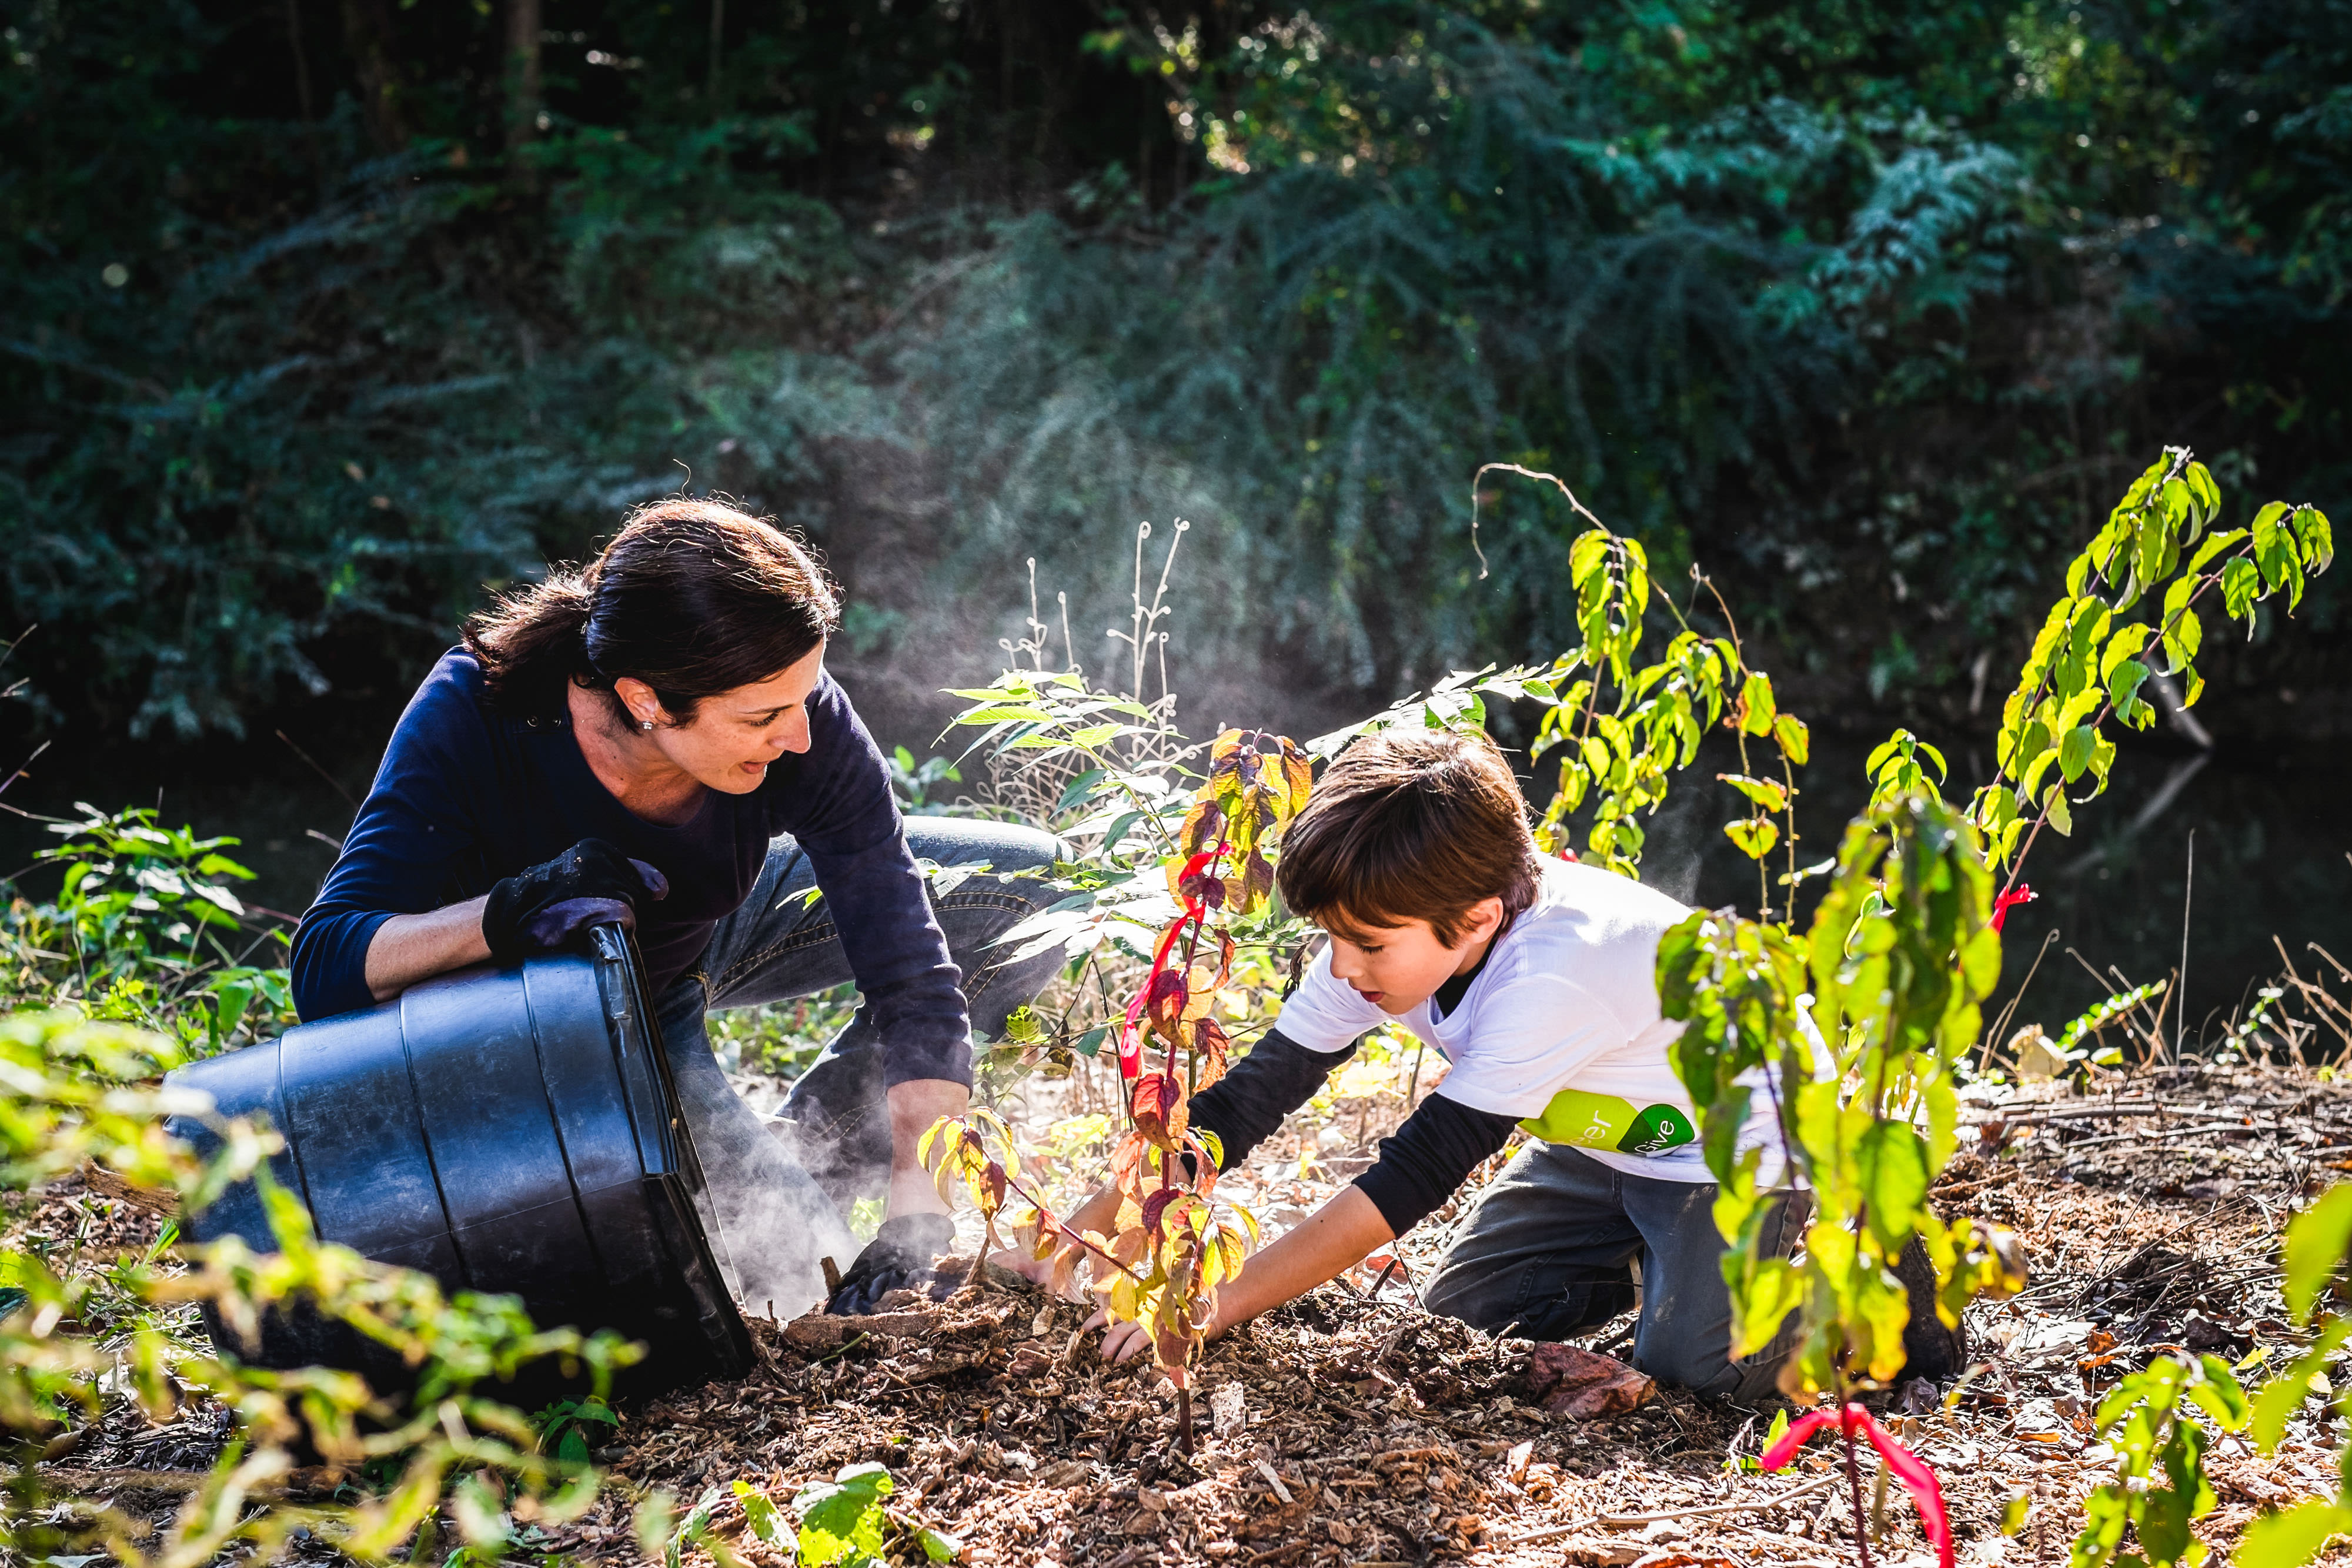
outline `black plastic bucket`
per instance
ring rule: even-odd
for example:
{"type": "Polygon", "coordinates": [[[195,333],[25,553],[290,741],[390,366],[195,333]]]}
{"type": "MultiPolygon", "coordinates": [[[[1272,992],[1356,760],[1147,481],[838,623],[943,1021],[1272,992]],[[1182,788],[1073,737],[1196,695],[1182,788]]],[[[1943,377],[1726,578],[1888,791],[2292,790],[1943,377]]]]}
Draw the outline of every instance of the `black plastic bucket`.
{"type": "MultiPolygon", "coordinates": [[[[221,1115],[264,1117],[286,1140],[272,1174],[307,1206],[319,1234],[373,1259],[428,1272],[446,1288],[519,1295],[538,1325],[615,1330],[649,1346],[649,1357],[617,1380],[621,1392],[643,1395],[749,1372],[754,1358],[748,1330],[729,1296],[719,1237],[630,943],[615,926],[592,932],[593,956],[533,959],[516,968],[469,971],[425,983],[378,1007],[296,1028],[279,1039],[181,1068],[167,1082],[209,1093],[221,1115]]],[[[273,1368],[319,1364],[354,1367],[383,1392],[414,1379],[394,1357],[338,1324],[301,1313],[271,1313],[257,1354],[226,1338],[222,1344],[273,1368]]],[[[275,1247],[257,1191],[244,1183],[183,1225],[196,1241],[236,1235],[259,1251],[275,1247]]],[[[170,1130],[201,1150],[218,1141],[200,1121],[175,1117],[170,1130]]]]}

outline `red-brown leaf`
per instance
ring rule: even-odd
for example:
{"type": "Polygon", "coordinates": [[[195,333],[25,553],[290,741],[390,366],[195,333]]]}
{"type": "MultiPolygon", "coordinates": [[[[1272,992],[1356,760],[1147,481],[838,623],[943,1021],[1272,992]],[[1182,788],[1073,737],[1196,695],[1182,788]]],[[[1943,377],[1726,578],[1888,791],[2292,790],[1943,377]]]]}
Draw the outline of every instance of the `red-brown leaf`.
{"type": "Polygon", "coordinates": [[[1146,991],[1145,1010],[1153,1026],[1164,1035],[1172,1034],[1182,1017],[1190,994],[1184,974],[1173,967],[1163,969],[1152,976],[1146,991]]]}
{"type": "Polygon", "coordinates": [[[1230,1051],[1230,1038],[1223,1026],[1213,1018],[1204,1017],[1195,1023],[1194,1045],[1198,1053],[1194,1079],[1195,1092],[1204,1091],[1226,1074],[1230,1051]]]}
{"type": "Polygon", "coordinates": [[[1147,1196],[1141,1206],[1142,1225],[1150,1235],[1156,1239],[1160,1236],[1162,1217],[1169,1206],[1185,1195],[1181,1188],[1165,1187],[1157,1190],[1147,1196]]]}
{"type": "Polygon", "coordinates": [[[1188,857],[1211,851],[1217,845],[1223,823],[1223,812],[1215,800],[1204,793],[1192,807],[1180,831],[1179,846],[1181,852],[1188,857]]]}
{"type": "Polygon", "coordinates": [[[1189,1112],[1181,1084],[1166,1072],[1148,1072],[1137,1081],[1131,1103],[1131,1114],[1136,1129],[1150,1140],[1164,1147],[1171,1147],[1187,1126],[1189,1112]]]}
{"type": "Polygon", "coordinates": [[[1232,882],[1235,895],[1229,907],[1244,914],[1257,906],[1271,894],[1275,881],[1273,868],[1262,852],[1254,848],[1243,863],[1241,876],[1232,882]]]}

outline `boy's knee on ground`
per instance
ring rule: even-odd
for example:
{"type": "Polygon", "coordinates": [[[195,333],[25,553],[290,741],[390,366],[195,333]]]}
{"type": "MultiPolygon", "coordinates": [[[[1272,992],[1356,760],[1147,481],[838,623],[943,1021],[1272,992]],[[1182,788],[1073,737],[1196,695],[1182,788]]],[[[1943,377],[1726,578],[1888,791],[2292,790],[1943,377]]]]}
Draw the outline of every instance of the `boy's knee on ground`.
{"type": "Polygon", "coordinates": [[[1517,1337],[1538,1340],[1559,1340],[1613,1318],[1634,1305],[1636,1294],[1629,1275],[1596,1270],[1582,1270],[1589,1278],[1537,1281],[1519,1270],[1492,1270],[1474,1261],[1461,1267],[1442,1267],[1421,1292],[1425,1310],[1459,1320],[1486,1333],[1511,1333],[1517,1337]]]}
{"type": "Polygon", "coordinates": [[[1480,1288],[1486,1283],[1473,1270],[1441,1265],[1421,1290],[1422,1305],[1430,1312],[1461,1321],[1483,1332],[1493,1332],[1504,1325],[1489,1321],[1491,1290],[1480,1288]]]}
{"type": "Polygon", "coordinates": [[[1796,1347],[1793,1319],[1764,1349],[1747,1358],[1730,1359],[1728,1339],[1709,1344],[1704,1337],[1658,1335],[1655,1343],[1642,1347],[1633,1364],[1663,1385],[1681,1388],[1707,1398],[1721,1399],[1746,1406],[1769,1398],[1777,1392],[1780,1369],[1796,1347]]]}
{"type": "Polygon", "coordinates": [[[1738,1390],[1746,1376],[1741,1364],[1730,1362],[1721,1347],[1710,1354],[1704,1347],[1684,1343],[1646,1350],[1633,1358],[1633,1365],[1662,1385],[1682,1389],[1710,1398],[1729,1398],[1738,1390]]]}

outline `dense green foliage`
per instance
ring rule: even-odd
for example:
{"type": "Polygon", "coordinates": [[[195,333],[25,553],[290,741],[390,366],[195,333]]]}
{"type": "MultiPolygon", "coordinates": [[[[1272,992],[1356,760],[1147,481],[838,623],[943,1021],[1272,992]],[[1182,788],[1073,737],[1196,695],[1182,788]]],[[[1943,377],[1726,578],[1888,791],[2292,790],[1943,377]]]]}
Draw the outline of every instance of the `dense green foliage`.
{"type": "MultiPolygon", "coordinates": [[[[986,0],[803,6],[515,0],[474,7],[91,1],[14,7],[0,68],[0,400],[5,614],[44,627],[20,655],[44,713],[144,734],[235,729],[313,693],[403,685],[490,583],[583,549],[632,501],[688,483],[740,494],[816,535],[854,591],[853,654],[969,627],[971,591],[1038,553],[1087,613],[1118,589],[1137,517],[1195,518],[1190,570],[1237,586],[1183,629],[1195,660],[1292,657],[1320,684],[1384,698],[1453,663],[1557,648],[1576,627],[1565,512],[1533,490],[1498,495],[1473,549],[1467,476],[1495,455],[1550,469],[1649,546],[1664,583],[1694,555],[1742,571],[1784,675],[1876,696],[1957,689],[1994,642],[2003,665],[2096,507],[2174,431],[2212,454],[2220,478],[2328,506],[2342,486],[2344,358],[2330,348],[2352,265],[2347,14],[2318,0],[1897,7],[1871,0],[1627,6],[1335,0],[1308,13],[1245,5],[1132,14],[986,0]],[[517,17],[539,41],[535,59],[506,53],[517,17]]],[[[2326,636],[2295,639],[2305,666],[2333,655],[2326,636]]]]}

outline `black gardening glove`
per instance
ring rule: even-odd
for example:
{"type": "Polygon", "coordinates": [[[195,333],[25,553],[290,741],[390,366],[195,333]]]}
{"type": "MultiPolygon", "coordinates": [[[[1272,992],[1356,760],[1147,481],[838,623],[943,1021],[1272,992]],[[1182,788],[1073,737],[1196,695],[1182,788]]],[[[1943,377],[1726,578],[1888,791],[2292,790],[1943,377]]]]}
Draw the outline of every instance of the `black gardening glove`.
{"type": "Polygon", "coordinates": [[[861,1252],[829,1299],[825,1311],[837,1315],[861,1315],[871,1312],[881,1297],[898,1288],[913,1287],[926,1290],[935,1300],[944,1299],[961,1281],[940,1281],[934,1267],[937,1258],[950,1249],[954,1240],[953,1219],[942,1214],[910,1214],[884,1220],[874,1240],[861,1252]]]}
{"type": "Polygon", "coordinates": [[[588,926],[614,922],[634,931],[636,902],[641,898],[663,899],[668,892],[667,881],[656,867],[629,858],[608,841],[586,838],[559,856],[497,883],[488,893],[480,926],[494,962],[507,967],[534,955],[560,950],[588,926]]]}

